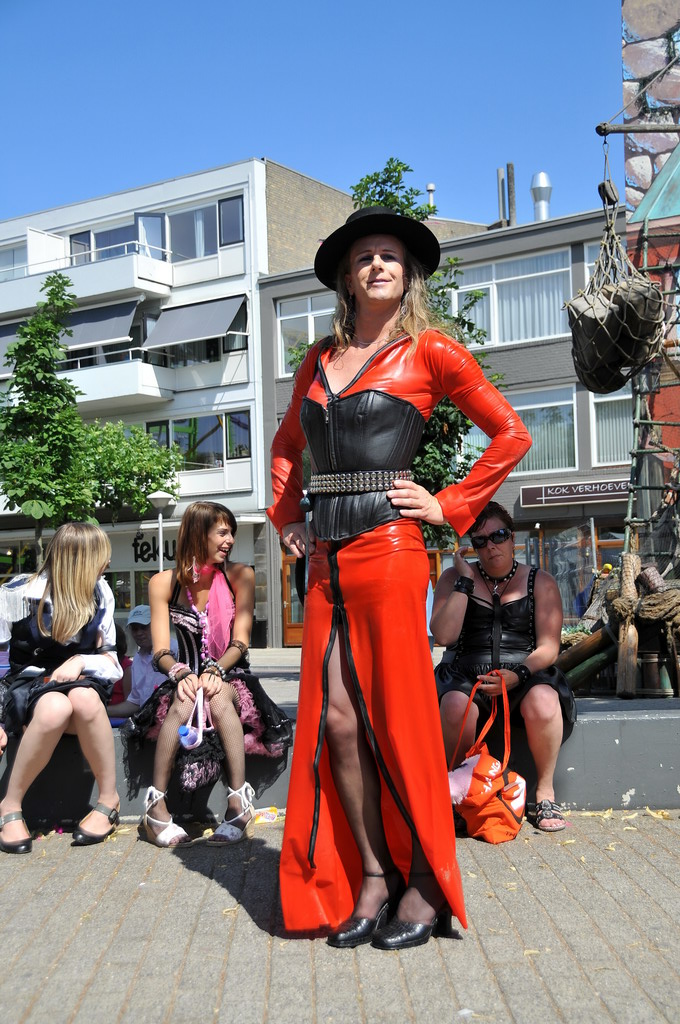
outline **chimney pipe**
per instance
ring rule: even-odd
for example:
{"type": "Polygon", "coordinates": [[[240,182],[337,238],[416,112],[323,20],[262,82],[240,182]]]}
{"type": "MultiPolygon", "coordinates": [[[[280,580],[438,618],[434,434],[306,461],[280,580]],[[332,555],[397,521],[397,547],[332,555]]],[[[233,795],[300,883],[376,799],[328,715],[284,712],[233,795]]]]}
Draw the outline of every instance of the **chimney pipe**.
{"type": "Polygon", "coordinates": [[[506,165],[507,177],[508,203],[509,219],[509,226],[512,227],[516,225],[516,199],[515,186],[514,163],[509,163],[506,165]]]}
{"type": "Polygon", "coordinates": [[[530,191],[534,202],[534,217],[535,221],[544,221],[550,218],[550,199],[552,191],[552,187],[549,176],[546,172],[536,172],[532,178],[530,191]]]}
{"type": "Polygon", "coordinates": [[[504,172],[502,168],[497,168],[498,209],[499,213],[499,220],[504,227],[507,221],[507,216],[505,194],[505,185],[504,172]]]}
{"type": "Polygon", "coordinates": [[[426,190],[428,194],[428,204],[430,208],[434,207],[434,193],[436,187],[434,183],[428,183],[426,186],[426,190]]]}

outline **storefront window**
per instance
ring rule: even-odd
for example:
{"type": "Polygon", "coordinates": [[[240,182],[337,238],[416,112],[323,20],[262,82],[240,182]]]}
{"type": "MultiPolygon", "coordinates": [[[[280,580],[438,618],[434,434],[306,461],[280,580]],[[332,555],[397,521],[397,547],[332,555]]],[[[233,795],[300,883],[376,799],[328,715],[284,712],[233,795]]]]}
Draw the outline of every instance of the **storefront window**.
{"type": "Polygon", "coordinates": [[[18,544],[10,544],[0,549],[0,585],[9,581],[13,576],[25,573],[32,573],[36,571],[36,554],[34,545],[31,541],[18,544]]]}
{"type": "Polygon", "coordinates": [[[125,572],[111,571],[105,573],[104,577],[109,585],[113,593],[115,602],[115,611],[120,612],[128,612],[132,606],[131,599],[131,576],[130,572],[125,572]]]}
{"type": "Polygon", "coordinates": [[[543,531],[543,566],[556,580],[562,600],[565,625],[575,625],[581,617],[586,608],[593,577],[593,558],[591,524],[586,522],[563,530],[547,529],[543,531]]]}
{"type": "Polygon", "coordinates": [[[148,588],[149,580],[156,574],[157,570],[148,570],[144,571],[137,571],[134,573],[135,593],[135,605],[140,604],[149,604],[148,595],[148,588]]]}

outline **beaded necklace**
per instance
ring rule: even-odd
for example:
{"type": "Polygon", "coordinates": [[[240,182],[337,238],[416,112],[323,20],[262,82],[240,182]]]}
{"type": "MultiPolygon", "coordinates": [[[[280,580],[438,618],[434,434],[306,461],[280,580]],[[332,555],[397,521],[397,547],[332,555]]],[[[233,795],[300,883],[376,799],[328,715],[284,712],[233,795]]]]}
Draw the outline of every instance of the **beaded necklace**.
{"type": "Polygon", "coordinates": [[[199,612],[195,604],[191,592],[187,586],[186,594],[189,606],[196,615],[198,619],[201,630],[201,661],[204,665],[209,657],[208,641],[209,637],[209,623],[208,619],[209,599],[206,603],[204,611],[199,612]]]}

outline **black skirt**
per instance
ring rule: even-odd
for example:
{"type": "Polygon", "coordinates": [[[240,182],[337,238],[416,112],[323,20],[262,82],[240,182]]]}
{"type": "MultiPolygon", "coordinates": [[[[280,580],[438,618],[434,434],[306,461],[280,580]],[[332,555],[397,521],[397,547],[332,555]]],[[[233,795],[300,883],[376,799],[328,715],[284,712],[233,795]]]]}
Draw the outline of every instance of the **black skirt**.
{"type": "Polygon", "coordinates": [[[94,689],[104,704],[110,699],[114,684],[114,680],[106,681],[82,676],[75,680],[66,682],[52,682],[49,676],[25,669],[19,672],[7,674],[0,685],[5,689],[4,700],[4,720],[7,733],[20,736],[24,728],[30,721],[37,701],[43,696],[49,693],[67,693],[72,689],[86,687],[94,689]]]}

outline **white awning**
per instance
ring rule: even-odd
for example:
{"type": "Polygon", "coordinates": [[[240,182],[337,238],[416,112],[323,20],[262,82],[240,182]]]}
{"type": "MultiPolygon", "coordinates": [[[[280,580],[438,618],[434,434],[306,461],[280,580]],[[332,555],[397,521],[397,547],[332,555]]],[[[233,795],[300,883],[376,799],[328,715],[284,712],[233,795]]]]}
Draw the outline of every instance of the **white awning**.
{"type": "Polygon", "coordinates": [[[169,308],[161,312],[160,317],[148,336],[144,347],[148,349],[158,348],[223,336],[228,332],[245,299],[243,295],[220,299],[185,306],[169,308]]]}

